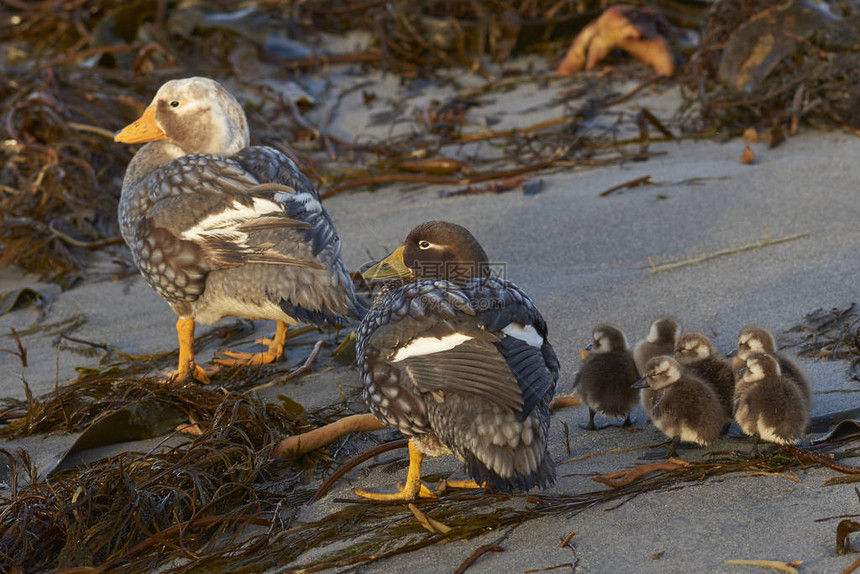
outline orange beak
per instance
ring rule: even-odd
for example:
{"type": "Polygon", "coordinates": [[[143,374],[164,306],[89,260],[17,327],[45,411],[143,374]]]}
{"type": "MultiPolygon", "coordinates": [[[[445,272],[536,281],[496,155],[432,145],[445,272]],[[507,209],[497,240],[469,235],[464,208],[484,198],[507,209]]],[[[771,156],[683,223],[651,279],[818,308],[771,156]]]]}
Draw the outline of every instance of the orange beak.
{"type": "Polygon", "coordinates": [[[140,118],[115,134],[114,139],[116,142],[127,143],[142,143],[167,139],[167,137],[158,125],[155,118],[155,104],[151,104],[146,109],[140,118]]]}

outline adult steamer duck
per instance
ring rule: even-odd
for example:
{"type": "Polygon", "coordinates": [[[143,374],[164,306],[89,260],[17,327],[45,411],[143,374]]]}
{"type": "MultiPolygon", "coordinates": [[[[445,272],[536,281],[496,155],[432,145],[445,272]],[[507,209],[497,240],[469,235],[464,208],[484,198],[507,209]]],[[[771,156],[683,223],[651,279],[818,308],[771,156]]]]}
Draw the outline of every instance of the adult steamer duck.
{"type": "Polygon", "coordinates": [[[250,146],[246,116],[237,101],[217,82],[202,76],[166,82],[139,119],[116,134],[115,141],[126,143],[147,143],[134,155],[125,175],[119,207],[120,230],[140,271],[151,287],[168,302],[178,317],[179,363],[174,380],[208,382],[208,374],[196,364],[192,347],[195,322],[210,324],[226,316],[278,321],[275,338],[259,340],[267,349],[259,353],[222,352],[221,364],[262,364],[282,359],[288,326],[299,322],[341,324],[348,315],[363,316],[349,273],[341,259],[340,241],[330,216],[322,207],[318,192],[290,159],[272,147],[250,146]]]}
{"type": "Polygon", "coordinates": [[[357,332],[357,354],[365,401],[374,415],[384,424],[398,429],[409,438],[410,462],[406,484],[392,494],[356,489],[356,494],[378,500],[408,500],[436,494],[420,483],[422,457],[454,454],[465,463],[473,481],[504,491],[550,486],[554,480],[554,465],[548,453],[549,405],[554,393],[560,365],[548,340],[546,324],[532,301],[513,282],[489,276],[486,253],[465,227],[433,220],[411,230],[403,246],[363,275],[369,279],[388,279],[357,332]]]}

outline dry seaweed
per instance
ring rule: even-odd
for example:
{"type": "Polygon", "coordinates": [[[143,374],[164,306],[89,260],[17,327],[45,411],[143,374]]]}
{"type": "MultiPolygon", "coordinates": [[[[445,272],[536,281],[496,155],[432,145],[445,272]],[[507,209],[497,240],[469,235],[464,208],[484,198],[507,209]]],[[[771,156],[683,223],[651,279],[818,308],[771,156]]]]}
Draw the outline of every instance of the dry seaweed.
{"type": "Polygon", "coordinates": [[[382,55],[388,67],[406,74],[426,72],[441,66],[463,65],[480,67],[480,57],[486,55],[497,61],[502,61],[512,53],[526,50],[543,51],[555,57],[560,55],[556,45],[565,47],[576,33],[604,8],[600,1],[562,2],[555,0],[535,0],[528,2],[517,2],[506,0],[459,2],[448,0],[427,0],[417,3],[400,0],[389,2],[358,0],[324,0],[299,5],[295,11],[297,20],[312,23],[316,29],[331,30],[361,29],[371,31],[379,40],[382,55]]]}
{"type": "MultiPolygon", "coordinates": [[[[135,571],[147,571],[162,560],[165,544],[180,558],[187,558],[190,547],[197,553],[217,553],[230,546],[239,527],[251,523],[280,528],[291,519],[291,505],[264,517],[263,509],[274,510],[290,499],[294,504],[308,498],[299,488],[301,477],[282,472],[284,464],[269,456],[272,444],[295,425],[279,408],[242,397],[232,396],[222,399],[212,413],[211,429],[187,446],[153,453],[128,453],[40,480],[30,475],[29,486],[17,489],[13,479],[10,495],[3,500],[4,513],[0,529],[0,546],[4,570],[16,564],[30,570],[52,569],[64,565],[127,566],[135,571]]],[[[36,473],[34,469],[22,469],[26,473],[36,473]]]]}
{"type": "Polygon", "coordinates": [[[310,572],[374,561],[396,553],[412,551],[421,547],[442,541],[476,537],[491,531],[495,532],[543,516],[571,516],[593,507],[613,503],[615,508],[644,492],[668,491],[688,485],[694,485],[708,478],[753,470],[779,472],[807,464],[787,453],[778,450],[768,457],[752,460],[740,457],[727,457],[701,463],[692,463],[674,470],[653,473],[644,479],[623,485],[619,488],[575,494],[506,496],[494,494],[451,494],[444,499],[419,503],[422,510],[453,529],[445,536],[427,533],[412,517],[408,509],[398,504],[353,504],[317,523],[321,528],[336,516],[341,525],[336,531],[340,541],[357,538],[353,545],[297,567],[310,572]],[[384,525],[374,526],[375,521],[384,518],[384,525]],[[386,509],[392,514],[371,514],[386,509]]]}
{"type": "MultiPolygon", "coordinates": [[[[838,471],[855,469],[828,459],[827,452],[839,458],[857,448],[857,434],[816,445],[802,456],[781,449],[761,459],[718,455],[708,461],[658,469],[643,476],[635,471],[613,488],[575,494],[511,496],[492,493],[455,493],[438,500],[417,502],[415,507],[433,528],[423,527],[412,510],[401,504],[382,504],[348,500],[344,508],[316,522],[295,522],[297,508],[314,494],[303,485],[311,472],[328,470],[333,459],[320,450],[297,458],[274,457],[279,440],[344,416],[345,408],[336,405],[308,414],[293,403],[267,404],[240,392],[256,384],[252,378],[230,390],[165,384],[122,372],[122,362],[105,371],[90,373],[44,397],[8,405],[26,413],[1,430],[5,436],[78,428],[141,401],[163,401],[204,422],[202,435],[179,445],[167,445],[142,453],[127,453],[42,477],[25,455],[5,454],[13,466],[9,492],[0,501],[3,511],[0,521],[0,567],[43,571],[64,565],[143,571],[157,568],[165,572],[258,570],[272,564],[293,564],[309,549],[322,550],[312,562],[295,566],[310,571],[358,565],[444,541],[477,537],[544,516],[569,516],[598,505],[611,509],[644,492],[671,490],[732,473],[762,472],[771,475],[823,462],[838,471]],[[325,550],[334,539],[339,542],[337,551],[325,550]]],[[[135,369],[134,360],[124,366],[135,369]]],[[[333,455],[341,447],[331,445],[333,455]]]]}
{"type": "Polygon", "coordinates": [[[211,558],[266,542],[268,536],[288,527],[298,505],[308,501],[313,492],[304,487],[310,471],[327,469],[331,461],[323,450],[287,460],[272,455],[282,437],[300,433],[343,416],[349,410],[338,406],[307,413],[293,405],[262,402],[241,391],[252,387],[260,378],[243,376],[238,381],[219,373],[221,387],[180,386],[130,373],[139,370],[138,361],[113,359],[108,369],[90,371],[43,397],[28,396],[27,402],[6,399],[3,415],[12,414],[11,422],[0,428],[2,438],[87,429],[73,448],[85,448],[112,441],[134,439],[161,434],[179,419],[201,421],[202,433],[192,441],[170,447],[167,443],[146,453],[129,452],[67,471],[34,467],[26,452],[2,452],[9,465],[8,489],[0,497],[0,569],[8,570],[16,565],[28,571],[47,570],[72,565],[145,571],[175,561],[185,563],[196,554],[201,565],[211,558]]]}
{"type": "Polygon", "coordinates": [[[765,131],[787,129],[791,136],[795,134],[800,121],[816,126],[836,125],[854,133],[859,126],[856,112],[857,88],[860,83],[860,54],[856,49],[860,20],[855,5],[835,2],[814,6],[816,11],[828,15],[810,32],[808,25],[814,18],[800,15],[814,4],[802,0],[760,0],[753,2],[742,0],[721,0],[713,5],[702,33],[700,45],[679,77],[686,89],[685,104],[680,111],[682,125],[693,128],[695,115],[700,119],[697,130],[737,137],[751,126],[765,131]],[[724,74],[730,65],[727,60],[746,59],[746,63],[739,68],[752,76],[748,79],[739,79],[744,89],[726,85],[724,74]],[[782,11],[797,11],[793,25],[780,24],[782,11]],[[745,32],[752,36],[744,49],[736,50],[745,32]],[[775,39],[770,45],[752,45],[764,37],[775,39]],[[771,26],[763,31],[751,26],[771,26]]]}
{"type": "MultiPolygon", "coordinates": [[[[35,468],[25,453],[4,453],[12,466],[8,490],[0,501],[0,567],[39,570],[76,566],[133,571],[227,571],[260,570],[272,564],[289,564],[312,571],[363,564],[449,540],[474,538],[544,516],[569,516],[599,505],[610,510],[645,492],[668,491],[697,484],[714,477],[760,473],[779,475],[793,469],[822,464],[839,472],[858,472],[857,468],[836,461],[855,453],[860,435],[838,436],[802,451],[783,449],[759,459],[719,454],[704,462],[658,467],[645,465],[646,474],[633,469],[611,488],[575,494],[510,496],[493,493],[454,493],[437,500],[416,502],[414,511],[405,505],[346,500],[343,509],[314,522],[296,522],[297,506],[309,502],[314,493],[304,486],[312,473],[329,471],[336,458],[350,458],[356,449],[331,444],[329,454],[319,450],[300,457],[281,458],[274,455],[280,440],[343,417],[349,410],[338,404],[309,414],[292,401],[270,404],[249,397],[245,391],[259,384],[259,378],[244,376],[239,381],[219,372],[220,388],[171,385],[136,375],[140,360],[105,353],[110,359],[102,369],[91,371],[44,397],[28,397],[27,403],[6,401],[9,410],[17,410],[18,418],[0,429],[4,436],[79,429],[143,402],[165,404],[202,423],[201,435],[180,444],[166,443],[147,452],[130,452],[45,476],[45,470],[35,468]],[[311,548],[320,550],[311,562],[296,564],[311,548]],[[337,551],[326,548],[337,540],[337,551]]],[[[318,333],[308,331],[295,342],[313,354],[318,333]]],[[[245,336],[242,330],[232,327],[232,338],[245,336]]]]}
{"type": "Polygon", "coordinates": [[[797,354],[813,358],[831,360],[853,359],[852,366],[860,355],[860,313],[855,307],[855,302],[844,308],[818,309],[806,315],[804,323],[790,328],[779,336],[779,347],[796,348],[797,354]]]}
{"type": "Polygon", "coordinates": [[[246,106],[252,135],[294,157],[327,196],[362,186],[411,181],[467,186],[560,166],[591,166],[648,157],[625,150],[636,142],[618,140],[618,127],[631,119],[611,110],[628,96],[614,92],[612,78],[591,78],[562,95],[564,101],[589,94],[586,102],[553,120],[506,130],[468,130],[469,111],[486,97],[528,82],[542,87],[559,79],[525,72],[488,78],[485,85],[464,90],[447,100],[433,103],[415,122],[415,133],[370,144],[346,141],[326,132],[337,106],[318,125],[304,116],[299,105],[266,82],[297,86],[291,76],[309,68],[322,73],[333,63],[375,65],[400,72],[405,78],[434,77],[436,66],[473,65],[483,53],[505,59],[510,52],[540,48],[550,59],[601,6],[599,2],[568,3],[546,0],[523,3],[482,0],[468,3],[428,0],[418,3],[337,0],[290,4],[263,1],[238,13],[231,2],[211,3],[205,11],[194,5],[148,0],[124,3],[113,0],[47,0],[39,3],[7,2],[0,13],[6,25],[0,29],[2,81],[0,85],[0,212],[0,267],[13,263],[51,279],[87,271],[91,250],[106,249],[131,268],[125,249],[111,247],[119,242],[115,211],[124,170],[133,150],[112,143],[112,132],[137,117],[156,85],[169,78],[193,75],[229,76],[256,100],[246,106]],[[331,54],[315,51],[318,31],[340,32],[358,27],[375,36],[380,48],[357,54],[331,54]],[[447,149],[485,141],[480,154],[452,158],[447,149]],[[615,126],[595,123],[606,112],[615,126]]]}
{"type": "Polygon", "coordinates": [[[86,270],[91,251],[119,243],[115,212],[121,179],[132,150],[111,143],[111,133],[135,117],[161,80],[194,74],[230,76],[258,100],[248,106],[252,135],[294,157],[328,196],[357,187],[396,182],[419,182],[466,186],[554,168],[587,167],[649,157],[647,127],[640,133],[638,154],[627,149],[638,142],[620,139],[620,126],[649,122],[667,139],[675,132],[688,135],[738,134],[751,126],[771,133],[774,146],[780,133],[795,134],[801,123],[838,125],[857,132],[857,87],[860,83],[860,54],[854,48],[860,25],[850,5],[833,6],[834,19],[802,41],[748,92],[737,93],[719,83],[718,72],[728,43],[756,14],[786,3],[776,0],[720,0],[707,9],[701,2],[657,3],[673,26],[701,29],[701,43],[675,78],[685,87],[685,100],[671,131],[644,109],[636,119],[613,109],[658,79],[645,75],[639,88],[622,95],[613,91],[613,82],[642,72],[581,76],[559,100],[574,102],[564,115],[536,125],[497,131],[468,129],[470,110],[481,105],[484,98],[527,82],[540,88],[562,79],[528,72],[490,74],[480,63],[487,54],[503,62],[510,54],[536,50],[551,61],[557,59],[571,38],[605,6],[600,2],[477,0],[473,2],[341,0],[301,3],[259,2],[239,12],[231,2],[212,3],[204,10],[194,5],[153,0],[48,0],[31,4],[15,0],[4,4],[0,33],[3,79],[0,83],[0,161],[0,242],[3,246],[0,267],[14,262],[49,279],[86,270]],[[297,104],[306,96],[285,97],[265,82],[296,85],[292,78],[308,69],[321,74],[333,63],[377,66],[400,73],[405,80],[437,77],[437,67],[468,66],[484,75],[487,82],[430,105],[416,117],[413,133],[372,143],[345,141],[326,130],[338,106],[315,125],[297,104]],[[366,31],[375,39],[375,47],[359,53],[327,53],[318,49],[318,32],[342,33],[353,28],[366,31]],[[487,143],[467,158],[463,145],[487,143]],[[279,142],[295,142],[293,149],[279,142]]]}

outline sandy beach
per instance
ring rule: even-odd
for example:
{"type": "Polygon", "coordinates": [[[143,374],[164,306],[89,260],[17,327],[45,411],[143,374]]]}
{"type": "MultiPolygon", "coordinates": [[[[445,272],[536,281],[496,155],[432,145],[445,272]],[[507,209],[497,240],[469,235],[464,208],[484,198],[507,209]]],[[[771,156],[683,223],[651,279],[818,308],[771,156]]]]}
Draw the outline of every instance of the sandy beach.
{"type": "MultiPolygon", "coordinates": [[[[448,220],[468,227],[509,277],[531,296],[548,322],[551,340],[563,366],[557,392],[568,393],[580,364],[579,354],[597,323],[619,325],[632,344],[644,338],[653,319],[672,314],[685,330],[705,332],[723,353],[733,350],[739,330],[749,324],[762,324],[778,334],[802,322],[815,309],[845,308],[857,300],[860,204],[860,139],[842,132],[804,130],[775,149],[755,143],[756,163],[742,165],[743,141],[654,141],[649,149],[664,155],[593,169],[556,168],[528,176],[543,183],[540,192],[529,196],[521,191],[439,198],[450,186],[411,184],[345,192],[323,202],[337,225],[347,266],[354,271],[394,249],[414,225],[432,219],[448,220]],[[601,191],[649,175],[649,184],[600,196],[601,191]],[[683,262],[688,263],[656,272],[654,268],[683,262]]],[[[731,559],[801,561],[800,572],[840,572],[857,557],[835,554],[836,520],[818,520],[858,511],[854,484],[823,485],[836,471],[814,465],[771,474],[733,473],[576,511],[528,519],[515,528],[488,529],[482,537],[431,546],[358,568],[362,572],[452,572],[480,545],[495,543],[504,551],[484,554],[468,572],[522,572],[572,564],[552,571],[666,573],[699,572],[757,572],[755,567],[725,564],[731,559]],[[569,548],[560,541],[573,532],[569,548]]],[[[65,292],[11,267],[0,271],[0,293],[28,286],[43,295],[43,308],[28,306],[0,316],[0,349],[14,349],[10,327],[23,333],[33,326],[85,318],[72,334],[78,339],[109,344],[131,355],[176,349],[173,312],[136,274],[115,281],[109,252],[100,261],[97,276],[65,292]]],[[[635,467],[648,446],[666,441],[637,406],[633,432],[616,427],[589,433],[578,426],[589,418],[584,406],[554,412],[549,449],[557,464],[558,481],[544,496],[565,496],[607,489],[590,478],[635,467]]],[[[36,397],[75,378],[77,367],[93,366],[99,360],[49,330],[21,335],[29,359],[26,368],[13,353],[0,353],[0,395],[24,399],[25,382],[36,397]]],[[[527,83],[497,95],[474,115],[495,117],[497,131],[558,116],[565,102],[551,103],[565,85],[561,81],[542,92],[527,83]]],[[[860,405],[848,362],[799,359],[814,387],[813,416],[860,405]]],[[[322,364],[310,375],[266,391],[266,396],[286,395],[310,409],[339,401],[339,387],[359,385],[356,369],[322,364]]],[[[405,469],[363,465],[340,480],[323,500],[300,510],[299,521],[319,520],[345,507],[334,499],[355,498],[350,488],[386,486],[405,477],[405,469]]],[[[376,125],[349,99],[342,101],[331,132],[351,139],[379,137],[388,127],[376,125]]],[[[672,128],[671,116],[680,101],[674,88],[658,84],[625,104],[631,112],[646,106],[672,128]]],[[[11,451],[24,446],[47,465],[69,442],[33,438],[0,444],[11,451]]],[[[725,437],[709,448],[683,448],[679,456],[690,461],[706,461],[711,453],[749,450],[749,440],[725,437]]],[[[411,94],[407,105],[417,108],[446,94],[444,87],[432,86],[411,94]]],[[[454,457],[427,460],[424,472],[445,475],[461,470],[454,457]]],[[[338,548],[318,546],[291,564],[271,564],[273,573],[300,566],[338,548]]],[[[372,76],[381,101],[399,87],[386,75],[372,76]]],[[[93,459],[113,451],[147,448],[143,442],[119,444],[83,457],[93,459]]],[[[495,505],[527,510],[529,502],[522,496],[495,505]]],[[[288,349],[288,362],[301,362],[307,351],[288,349]]],[[[274,325],[258,321],[255,334],[270,334],[274,325]]],[[[383,460],[405,460],[405,450],[382,455],[383,460]]],[[[199,352],[204,363],[212,358],[214,345],[199,352]]],[[[453,152],[465,158],[475,147],[465,146],[453,152]]],[[[326,477],[313,476],[312,488],[326,477]]]]}

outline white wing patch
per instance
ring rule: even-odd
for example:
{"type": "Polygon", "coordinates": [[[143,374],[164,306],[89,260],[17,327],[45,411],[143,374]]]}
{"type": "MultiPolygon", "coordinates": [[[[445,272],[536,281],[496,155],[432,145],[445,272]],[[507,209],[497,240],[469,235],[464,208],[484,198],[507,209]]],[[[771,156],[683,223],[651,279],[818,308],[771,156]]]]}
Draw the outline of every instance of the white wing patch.
{"type": "Polygon", "coordinates": [[[247,233],[239,229],[242,223],[275,213],[281,214],[283,210],[281,206],[271,200],[254,197],[252,205],[244,205],[238,201],[234,201],[232,207],[218,213],[210,215],[180,235],[184,239],[194,241],[202,241],[207,239],[216,238],[227,240],[243,245],[247,239],[247,233]]]}
{"type": "Polygon", "coordinates": [[[530,325],[523,325],[519,323],[511,323],[503,328],[502,332],[509,336],[516,338],[525,342],[532,346],[540,348],[543,344],[543,338],[536,330],[534,326],[530,325]]]}
{"type": "Polygon", "coordinates": [[[462,333],[453,333],[440,338],[434,337],[419,337],[414,339],[407,345],[399,349],[391,360],[393,362],[398,362],[413,356],[424,356],[449,350],[473,338],[462,333]]]}

